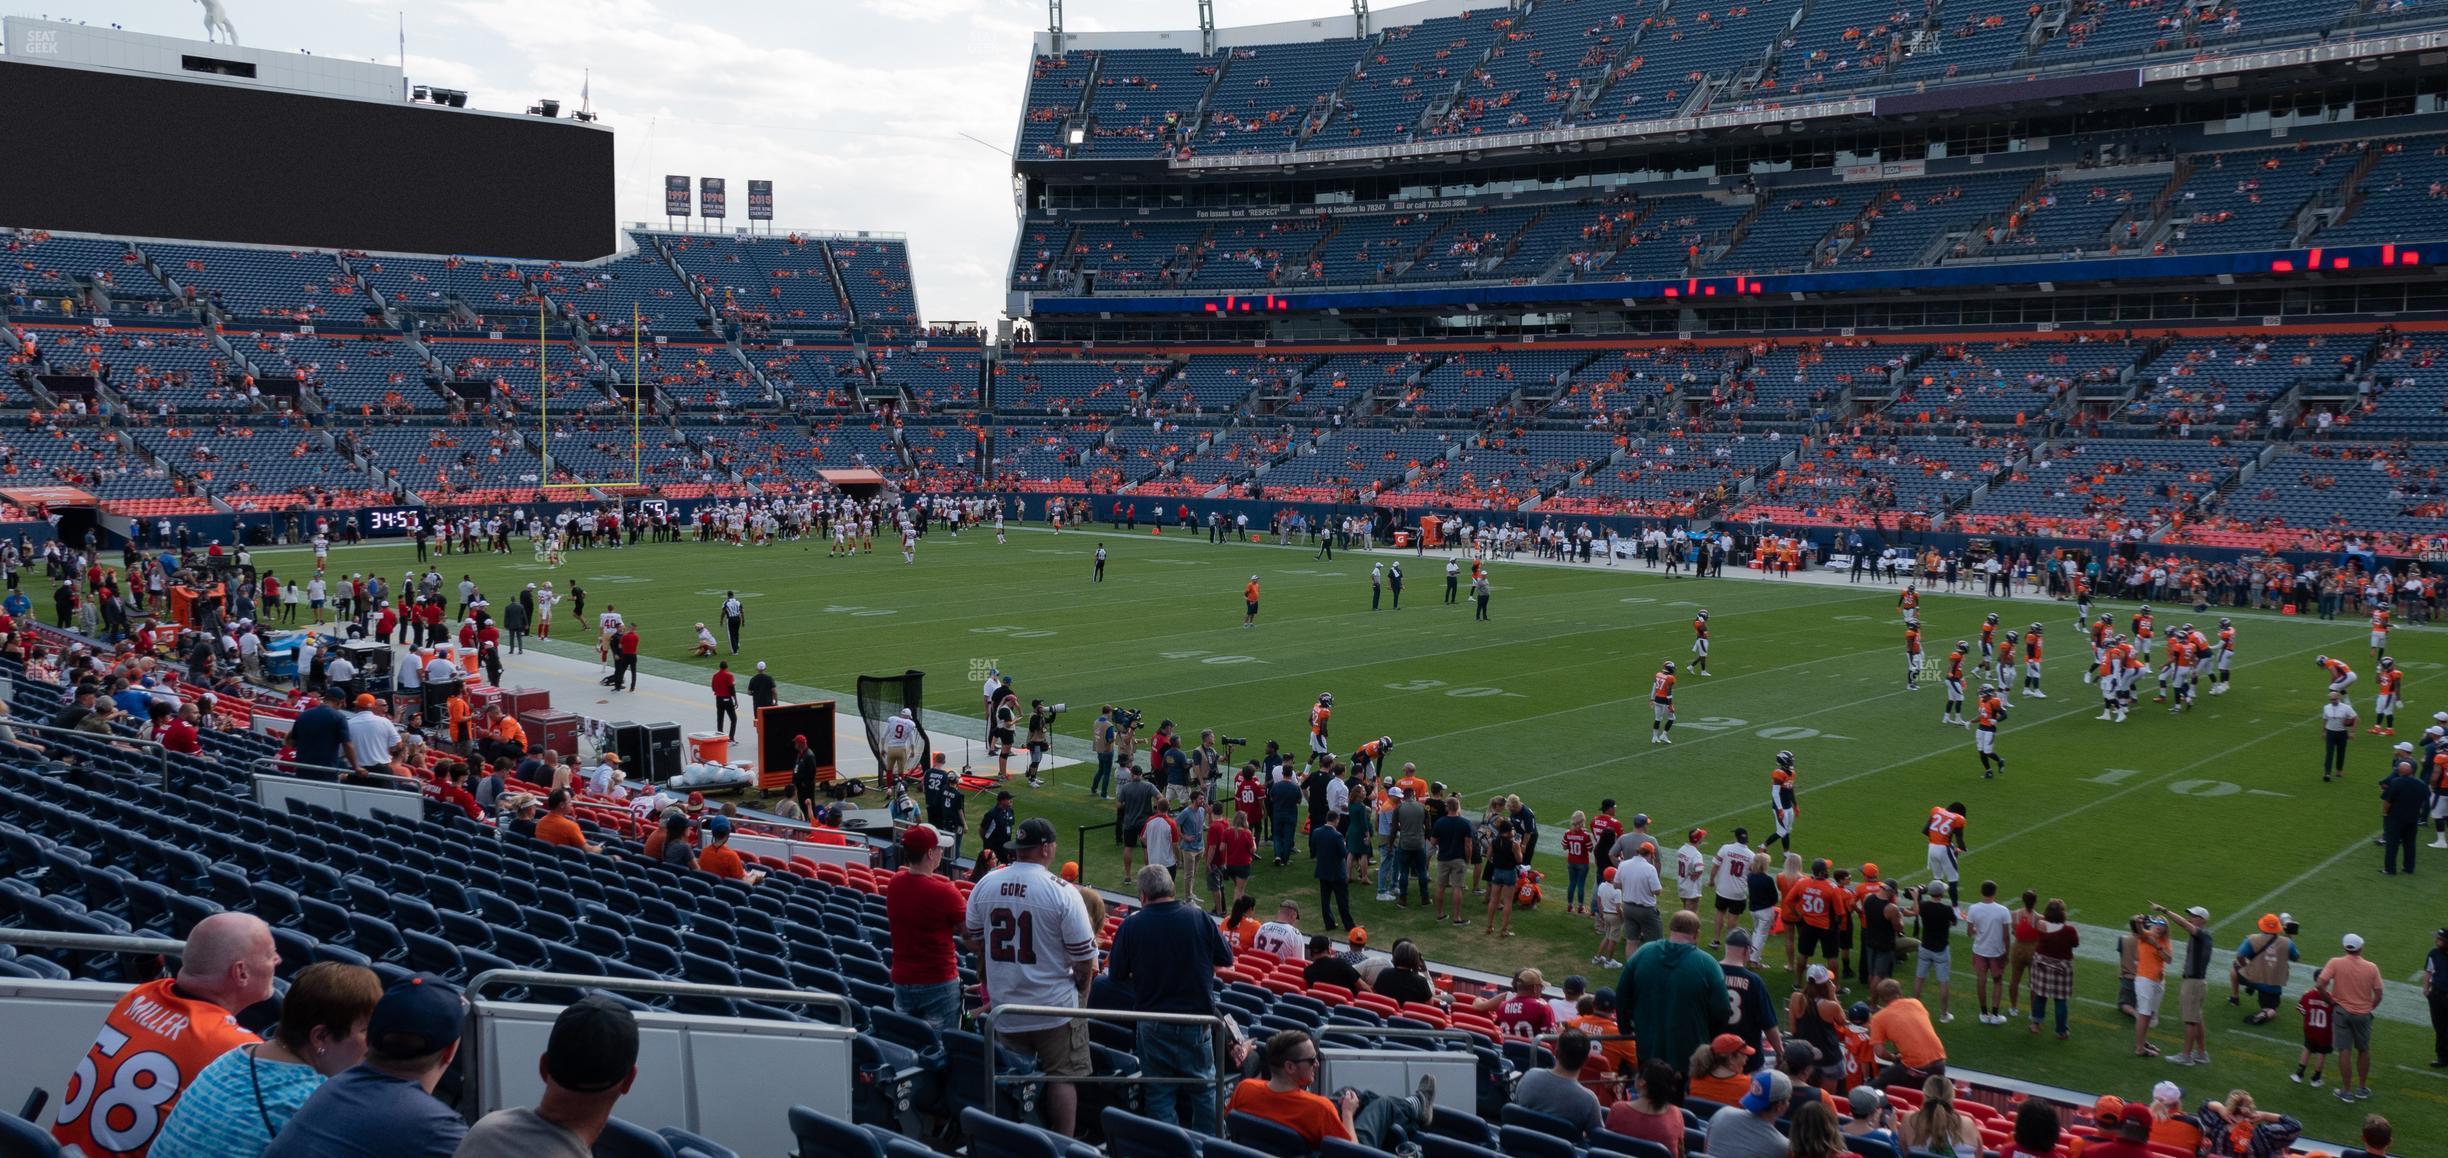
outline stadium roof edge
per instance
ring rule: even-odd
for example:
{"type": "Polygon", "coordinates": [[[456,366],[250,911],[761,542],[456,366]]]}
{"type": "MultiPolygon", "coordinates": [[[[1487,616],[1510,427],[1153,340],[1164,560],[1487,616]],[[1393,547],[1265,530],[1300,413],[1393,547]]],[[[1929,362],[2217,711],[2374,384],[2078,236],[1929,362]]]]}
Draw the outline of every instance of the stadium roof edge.
{"type": "MultiPolygon", "coordinates": [[[[1355,17],[1347,11],[1343,14],[1312,19],[1216,28],[1217,48],[1358,38],[1355,17]]],[[[1065,50],[1111,50],[1180,48],[1197,53],[1202,38],[1198,28],[1144,31],[1063,31],[1065,50]]],[[[1397,26],[1491,10],[1489,0],[1416,0],[1412,3],[1386,7],[1372,7],[1369,16],[1372,29],[1397,26]]],[[[1041,29],[1035,34],[1034,49],[1039,56],[1051,53],[1052,33],[1041,29]]],[[[1314,0],[1321,11],[1336,7],[1334,0],[1314,0]]]]}
{"type": "Polygon", "coordinates": [[[311,253],[360,255],[370,259],[396,258],[493,262],[522,266],[574,268],[591,268],[637,254],[639,250],[629,244],[622,229],[621,246],[606,256],[583,262],[558,261],[554,259],[465,253],[419,253],[314,245],[297,245],[163,237],[149,237],[53,229],[44,226],[0,223],[0,229],[11,229],[23,232],[41,232],[54,237],[128,243],[141,247],[149,244],[195,246],[288,254],[311,253]]]}
{"type": "Polygon", "coordinates": [[[871,230],[823,230],[775,226],[769,231],[748,232],[746,226],[715,230],[687,230],[653,226],[644,222],[632,222],[625,231],[675,237],[770,239],[794,234],[804,239],[817,240],[853,240],[908,241],[908,235],[902,232],[871,230]]]}

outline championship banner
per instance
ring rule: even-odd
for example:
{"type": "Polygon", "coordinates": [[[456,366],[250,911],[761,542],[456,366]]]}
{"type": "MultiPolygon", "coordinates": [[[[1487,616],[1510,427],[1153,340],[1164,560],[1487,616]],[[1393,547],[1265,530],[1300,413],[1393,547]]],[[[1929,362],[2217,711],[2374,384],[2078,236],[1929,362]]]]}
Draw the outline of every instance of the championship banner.
{"type": "Polygon", "coordinates": [[[691,215],[691,199],[690,178],[685,175],[666,175],[665,182],[666,216],[671,217],[686,217],[691,215]]]}
{"type": "Polygon", "coordinates": [[[700,215],[707,219],[720,219],[726,216],[725,178],[700,178],[700,215]]]}
{"type": "Polygon", "coordinates": [[[747,216],[750,221],[770,221],[774,220],[773,181],[752,179],[747,182],[748,211],[747,216]]]}

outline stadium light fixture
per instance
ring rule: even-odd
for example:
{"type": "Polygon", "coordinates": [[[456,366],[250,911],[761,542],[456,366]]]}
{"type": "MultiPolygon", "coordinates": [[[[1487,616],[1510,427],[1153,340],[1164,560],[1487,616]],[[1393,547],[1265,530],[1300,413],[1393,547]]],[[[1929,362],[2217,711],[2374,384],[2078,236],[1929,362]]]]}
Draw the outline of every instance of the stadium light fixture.
{"type": "Polygon", "coordinates": [[[529,107],[527,113],[547,118],[557,118],[560,110],[560,102],[556,99],[542,99],[536,104],[529,107]]]}

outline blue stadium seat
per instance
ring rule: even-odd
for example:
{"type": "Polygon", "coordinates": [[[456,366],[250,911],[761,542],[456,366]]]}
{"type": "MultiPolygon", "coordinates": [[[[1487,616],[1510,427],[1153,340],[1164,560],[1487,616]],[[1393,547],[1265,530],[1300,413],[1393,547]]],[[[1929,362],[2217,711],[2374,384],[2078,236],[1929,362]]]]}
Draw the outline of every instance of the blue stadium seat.
{"type": "Polygon", "coordinates": [[[1226,1136],[1235,1142],[1280,1158],[1304,1158],[1312,1152],[1301,1136],[1290,1128],[1279,1123],[1244,1112],[1234,1111],[1226,1115],[1226,1136]]]}
{"type": "MultiPolygon", "coordinates": [[[[1636,1158],[1673,1158],[1673,1151],[1661,1144],[1647,1139],[1633,1137],[1600,1128],[1589,1135],[1589,1151],[1626,1155],[1636,1158]]],[[[1866,1158],[1872,1157],[1858,1148],[1859,1139],[1848,1139],[1848,1143],[1866,1158]]],[[[1892,1158],[1891,1154],[1883,1157],[1892,1158]]]]}
{"type": "Polygon", "coordinates": [[[671,1144],[660,1134],[616,1117],[608,1120],[591,1149],[595,1158],[676,1158],[671,1144]]]}
{"type": "MultiPolygon", "coordinates": [[[[1573,1158],[1580,1151],[1574,1141],[1538,1128],[1507,1124],[1502,1129],[1500,1135],[1500,1148],[1511,1158],[1573,1158]]],[[[1518,1107],[1507,1105],[1507,1115],[1518,1107]]]]}
{"type": "Polygon", "coordinates": [[[789,1121],[797,1146],[790,1158],[931,1158],[935,1151],[915,1141],[895,1135],[881,1135],[801,1105],[794,1105],[789,1112],[789,1121]]]}
{"type": "Polygon", "coordinates": [[[0,1113],[0,1158],[59,1158],[60,1149],[47,1130],[12,1113],[0,1113]]]}
{"type": "MultiPolygon", "coordinates": [[[[1440,1134],[1425,1133],[1417,1139],[1425,1158],[1504,1158],[1499,1151],[1482,1146],[1460,1141],[1440,1134]]],[[[1437,1116],[1441,1118],[1443,1114],[1441,1110],[1437,1116]]]]}

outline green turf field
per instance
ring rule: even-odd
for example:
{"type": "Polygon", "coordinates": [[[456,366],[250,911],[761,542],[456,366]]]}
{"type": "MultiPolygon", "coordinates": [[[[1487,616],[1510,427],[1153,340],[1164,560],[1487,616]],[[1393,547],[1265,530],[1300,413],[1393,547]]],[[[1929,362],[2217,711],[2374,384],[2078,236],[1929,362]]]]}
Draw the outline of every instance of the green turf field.
{"type": "MultiPolygon", "coordinates": [[[[2424,876],[2379,877],[2375,795],[2390,740],[2357,733],[2350,779],[2321,783],[2316,717],[2326,680],[2312,657],[2333,652],[2363,673],[2352,700],[2369,722],[2373,666],[2364,624],[2234,611],[2240,656],[2232,690],[2176,717],[2145,700],[2123,726],[2099,722],[2071,605],[1932,596],[1922,606],[1930,666],[1919,693],[1906,692],[1895,587],[1664,578],[1641,567],[1494,565],[1491,623],[1442,602],[1442,560],[1399,554],[1410,572],[1402,609],[1370,610],[1366,554],[1316,561],[1309,551],[1129,534],[1014,530],[1004,546],[987,533],[927,537],[914,567],[887,548],[856,559],[829,559],[822,544],[744,548],[686,543],[579,552],[556,578],[584,582],[590,615],[612,602],[644,628],[649,672],[700,681],[711,662],[681,660],[695,620],[712,621],[725,588],[738,588],[750,608],[744,660],[763,659],[795,690],[849,692],[858,674],[925,670],[933,711],[978,715],[975,681],[990,663],[1015,678],[1022,696],[1067,702],[1064,750],[1079,754],[1099,702],[1302,751],[1306,710],[1320,692],[1334,692],[1336,751],[1388,733],[1402,759],[1473,798],[1517,792],[1538,811],[1549,904],[1517,918],[1518,940],[1498,942],[1353,893],[1375,944],[1417,935],[1433,959],[1495,970],[1536,963],[1552,978],[1591,970],[1587,920],[1563,915],[1564,873],[1553,842],[1572,812],[1610,796],[1667,835],[1706,825],[1711,851],[1739,824],[1768,831],[1767,773],[1779,748],[1798,754],[1803,798],[1795,850],[1919,879],[1929,806],[1960,799],[1970,815],[1964,878],[2064,899],[2086,927],[2117,926],[2148,901],[2209,907],[2221,946],[2233,947],[2263,911],[2290,910],[2304,925],[2304,960],[2326,960],[2344,931],[2360,931],[2392,987],[2409,994],[2436,925],[2448,852],[2425,850],[2424,876]],[[1943,655],[1994,609],[2007,629],[2047,624],[2049,699],[2021,697],[1998,739],[2010,771],[1984,782],[1967,731],[1939,725],[1943,655]],[[1647,743],[1649,679],[1662,660],[1689,661],[1693,609],[1711,611],[1714,676],[1682,679],[1673,747],[1647,743]],[[1241,585],[1255,571],[1265,584],[1260,626],[1241,628],[1241,585]],[[1090,583],[1089,553],[1101,542],[1112,552],[1105,583],[1090,583]]],[[[2429,1027],[2382,1019],[2372,1102],[2350,1107],[2285,1082],[2300,1039],[2292,1006],[2272,1025],[2246,1030],[2215,975],[2208,1070],[2132,1058],[2112,961],[2077,961],[2077,1030],[2069,1043],[1975,1020],[1967,948],[1958,948],[1950,1051],[1960,1064],[2130,1097],[2171,1076],[2194,1098],[2240,1085],[2305,1120],[2313,1136],[2347,1140],[2367,1109],[2391,1115],[2402,1139],[2448,1128],[2448,1084],[2429,1068],[2429,1027]]],[[[2411,740],[2448,699],[2448,634],[2400,626],[2394,654],[2409,676],[2398,738],[2411,740]]],[[[1064,833],[1112,818],[1086,791],[1086,769],[1068,769],[1044,790],[1021,789],[1021,814],[1053,817],[1064,833]]],[[[518,555],[439,559],[449,580],[472,573],[496,600],[543,573],[522,546],[518,555]]],[[[1316,903],[1305,856],[1276,871],[1261,856],[1258,890],[1316,903]]],[[[334,552],[334,569],[403,570],[413,553],[405,546],[334,552]]],[[[1095,884],[1123,884],[1109,834],[1092,835],[1087,864],[1095,884]]],[[[2161,607],[2162,630],[2219,616],[2161,607]]],[[[299,554],[265,553],[258,565],[299,566],[299,554]]],[[[1780,948],[1767,975],[1785,979],[1780,948]]]]}

